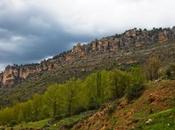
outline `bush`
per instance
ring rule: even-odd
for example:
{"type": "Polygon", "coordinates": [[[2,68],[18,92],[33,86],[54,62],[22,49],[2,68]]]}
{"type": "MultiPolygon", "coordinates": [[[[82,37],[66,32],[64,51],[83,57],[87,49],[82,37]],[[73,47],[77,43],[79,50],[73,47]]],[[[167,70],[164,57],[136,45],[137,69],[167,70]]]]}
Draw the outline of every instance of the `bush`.
{"type": "Polygon", "coordinates": [[[172,64],[168,66],[166,70],[166,77],[169,79],[175,79],[175,64],[172,64]]]}
{"type": "Polygon", "coordinates": [[[125,91],[127,87],[130,83],[131,76],[126,72],[120,71],[121,70],[116,70],[112,72],[110,78],[110,83],[111,81],[110,85],[111,87],[112,97],[113,99],[120,98],[125,95],[125,91]]]}
{"type": "Polygon", "coordinates": [[[130,72],[132,76],[131,78],[131,82],[128,86],[126,90],[126,95],[129,101],[133,100],[134,99],[139,97],[143,91],[144,90],[144,86],[145,78],[143,74],[143,70],[140,68],[132,68],[130,71],[130,72]]]}
{"type": "Polygon", "coordinates": [[[139,97],[142,93],[144,89],[144,85],[140,84],[133,84],[133,85],[128,87],[127,90],[127,92],[126,92],[128,100],[130,101],[139,97]]]}
{"type": "Polygon", "coordinates": [[[149,57],[149,58],[146,62],[146,63],[144,67],[147,79],[150,80],[155,80],[159,78],[159,72],[161,65],[161,63],[159,57],[157,57],[151,56],[153,57],[149,57]]]}
{"type": "Polygon", "coordinates": [[[17,123],[17,121],[16,120],[12,120],[9,122],[9,126],[12,127],[16,125],[17,123]]]}

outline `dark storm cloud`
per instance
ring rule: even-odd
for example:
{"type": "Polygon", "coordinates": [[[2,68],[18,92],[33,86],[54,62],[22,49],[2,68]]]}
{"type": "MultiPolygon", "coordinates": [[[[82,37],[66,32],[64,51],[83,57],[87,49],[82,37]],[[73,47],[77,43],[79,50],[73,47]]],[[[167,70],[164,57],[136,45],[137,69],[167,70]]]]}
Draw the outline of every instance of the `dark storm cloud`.
{"type": "Polygon", "coordinates": [[[41,10],[35,8],[31,8],[23,10],[24,11],[15,11],[8,8],[0,9],[1,10],[3,10],[2,14],[0,11],[0,64],[6,64],[11,63],[16,64],[36,62],[36,61],[45,57],[54,55],[63,51],[70,48],[71,47],[73,42],[81,41],[85,41],[89,40],[89,37],[86,37],[82,35],[75,35],[65,32],[63,28],[62,29],[62,25],[55,21],[55,19],[45,12],[41,10]]]}

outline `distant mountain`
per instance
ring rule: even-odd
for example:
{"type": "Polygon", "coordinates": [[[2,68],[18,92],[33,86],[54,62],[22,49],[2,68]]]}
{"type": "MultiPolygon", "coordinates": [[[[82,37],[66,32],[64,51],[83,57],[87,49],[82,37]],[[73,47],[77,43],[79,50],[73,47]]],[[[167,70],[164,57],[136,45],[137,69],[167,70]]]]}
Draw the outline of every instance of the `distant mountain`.
{"type": "Polygon", "coordinates": [[[46,90],[47,86],[53,83],[62,83],[71,78],[84,78],[88,74],[94,71],[105,69],[109,70],[113,68],[124,68],[143,63],[147,60],[148,57],[155,55],[159,57],[161,61],[164,65],[171,63],[175,61],[175,27],[171,28],[162,28],[150,30],[132,29],[125,32],[124,33],[102,38],[98,40],[95,40],[87,44],[82,45],[79,43],[71,49],[56,56],[50,59],[42,61],[40,64],[16,65],[12,66],[7,66],[4,72],[0,73],[0,102],[1,106],[5,106],[13,104],[16,102],[24,101],[32,97],[33,93],[42,93],[46,90]]]}
{"type": "MultiPolygon", "coordinates": [[[[112,36],[103,38],[99,40],[92,41],[90,44],[82,45],[79,43],[70,50],[62,53],[56,56],[49,60],[43,61],[39,64],[18,65],[10,66],[6,67],[4,72],[0,74],[0,86],[4,88],[9,87],[15,87],[16,84],[20,83],[30,76],[30,75],[35,74],[41,73],[45,71],[51,71],[57,69],[64,70],[67,65],[71,66],[73,67],[72,71],[76,71],[76,69],[80,69],[82,71],[90,71],[97,67],[98,69],[98,65],[101,64],[103,59],[113,59],[112,62],[116,62],[116,64],[128,64],[140,62],[140,60],[127,59],[125,60],[121,58],[124,56],[129,57],[133,57],[137,58],[141,55],[135,55],[138,53],[142,53],[141,50],[146,51],[146,49],[150,48],[155,45],[160,45],[161,47],[168,46],[164,44],[175,42],[175,27],[171,28],[167,28],[163,29],[162,28],[150,30],[150,31],[138,29],[132,29],[127,31],[122,34],[112,36]]],[[[149,50],[149,54],[154,51],[149,50]]]]}

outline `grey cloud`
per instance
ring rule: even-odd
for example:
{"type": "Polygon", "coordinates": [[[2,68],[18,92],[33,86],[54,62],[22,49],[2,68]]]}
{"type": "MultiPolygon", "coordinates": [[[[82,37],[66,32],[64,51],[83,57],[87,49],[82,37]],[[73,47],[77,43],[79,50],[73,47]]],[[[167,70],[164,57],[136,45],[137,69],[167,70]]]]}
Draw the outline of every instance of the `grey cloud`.
{"type": "Polygon", "coordinates": [[[21,12],[15,12],[14,10],[10,10],[7,8],[2,9],[5,10],[3,14],[0,13],[0,64],[15,63],[13,64],[29,63],[33,62],[48,56],[54,55],[63,51],[71,47],[72,42],[82,41],[86,41],[90,39],[90,37],[81,35],[75,35],[65,32],[63,28],[62,29],[62,25],[57,22],[56,22],[54,18],[49,16],[49,15],[41,10],[34,8],[26,9],[25,11],[21,12]],[[21,36],[22,40],[18,39],[15,41],[14,37],[20,38],[21,36]],[[10,48],[10,44],[13,48],[10,48]]]}

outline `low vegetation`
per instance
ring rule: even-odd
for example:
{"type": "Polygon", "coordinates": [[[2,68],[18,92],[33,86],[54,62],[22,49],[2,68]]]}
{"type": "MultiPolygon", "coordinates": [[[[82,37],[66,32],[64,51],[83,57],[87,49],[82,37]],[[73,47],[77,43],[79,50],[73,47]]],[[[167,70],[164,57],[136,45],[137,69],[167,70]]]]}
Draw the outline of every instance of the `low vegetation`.
{"type": "Polygon", "coordinates": [[[128,71],[115,70],[111,71],[101,71],[91,74],[83,80],[79,80],[72,79],[68,81],[63,84],[54,84],[49,86],[46,92],[42,95],[37,95],[39,94],[34,95],[32,99],[22,103],[18,103],[12,107],[7,108],[0,110],[0,125],[7,125],[12,126],[19,123],[24,122],[36,121],[48,118],[52,118],[61,119],[64,117],[71,116],[79,113],[85,111],[92,109],[99,108],[100,105],[106,102],[114,99],[118,99],[126,95],[130,101],[131,100],[138,96],[143,89],[145,79],[142,76],[140,68],[134,68],[128,71]]]}

